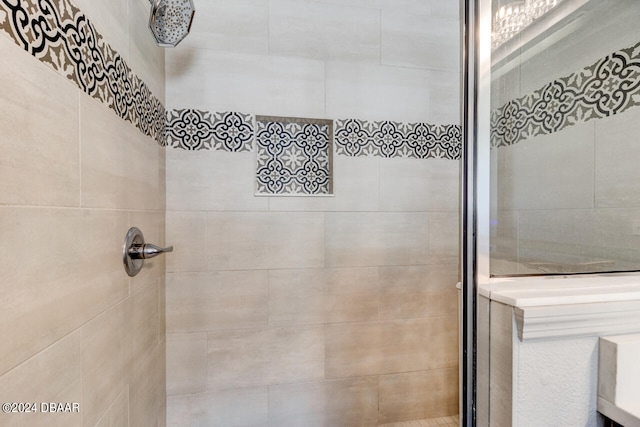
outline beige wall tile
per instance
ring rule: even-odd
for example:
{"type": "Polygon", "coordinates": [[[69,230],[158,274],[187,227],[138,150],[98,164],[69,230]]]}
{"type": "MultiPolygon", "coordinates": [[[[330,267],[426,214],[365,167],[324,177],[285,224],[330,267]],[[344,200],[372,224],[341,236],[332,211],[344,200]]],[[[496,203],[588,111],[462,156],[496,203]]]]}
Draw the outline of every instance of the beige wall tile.
{"type": "Polygon", "coordinates": [[[9,427],[15,426],[52,427],[82,427],[83,406],[79,407],[81,412],[56,414],[42,413],[40,403],[45,402],[74,402],[82,405],[81,348],[81,337],[77,331],[60,340],[24,363],[0,377],[0,397],[3,402],[36,402],[38,412],[29,414],[11,413],[0,413],[0,424],[9,427]]]}
{"type": "Polygon", "coordinates": [[[172,273],[168,275],[167,290],[167,326],[170,333],[189,332],[203,332],[216,330],[266,326],[268,314],[268,277],[266,271],[224,271],[220,272],[186,273],[172,273]]]}
{"type": "Polygon", "coordinates": [[[427,215],[423,213],[326,213],[326,265],[332,267],[398,265],[423,264],[428,256],[428,232],[427,215]]]}
{"type": "Polygon", "coordinates": [[[218,151],[190,151],[175,149],[167,149],[167,210],[241,210],[259,211],[268,209],[269,198],[255,196],[255,156],[254,152],[242,153],[230,153],[218,151]]]}
{"type": "Polygon", "coordinates": [[[119,427],[128,426],[129,420],[129,388],[127,387],[123,388],[119,395],[100,420],[94,427],[119,427]]]}
{"type": "Polygon", "coordinates": [[[269,272],[269,325],[314,324],[374,320],[378,320],[378,268],[355,268],[353,269],[311,269],[277,270],[269,272]]]}
{"type": "Polygon", "coordinates": [[[189,36],[181,42],[180,48],[189,47],[203,49],[209,49],[256,54],[268,54],[268,12],[269,0],[215,0],[198,3],[196,13],[189,36]]]}
{"type": "Polygon", "coordinates": [[[444,70],[448,70],[457,73],[459,69],[460,45],[460,25],[457,18],[445,19],[441,16],[433,17],[428,14],[416,14],[413,9],[382,9],[381,20],[381,63],[391,65],[444,70]]]}
{"type": "Polygon", "coordinates": [[[438,264],[457,265],[459,256],[459,238],[460,216],[459,212],[455,211],[451,212],[428,212],[429,230],[429,248],[430,262],[438,264]]]}
{"type": "Polygon", "coordinates": [[[344,62],[327,62],[326,67],[326,115],[330,118],[355,118],[367,120],[389,120],[411,122],[421,122],[430,117],[430,94],[429,71],[409,68],[344,62]]]}
{"type": "Polygon", "coordinates": [[[455,367],[458,363],[457,340],[457,323],[456,316],[448,316],[413,320],[334,324],[325,325],[326,352],[326,378],[337,378],[407,372],[442,368],[455,367]]]}
{"type": "Polygon", "coordinates": [[[634,159],[638,158],[640,152],[635,142],[640,128],[640,114],[636,109],[632,108],[624,113],[611,117],[595,121],[596,137],[596,145],[595,154],[596,158],[595,183],[595,205],[600,208],[621,207],[640,207],[640,172],[634,159]]]}
{"type": "Polygon", "coordinates": [[[380,424],[384,423],[450,416],[458,414],[458,368],[453,368],[388,375],[379,376],[380,410],[380,424]]]}
{"type": "Polygon", "coordinates": [[[105,208],[149,209],[160,210],[164,209],[163,197],[159,194],[165,190],[161,178],[159,164],[164,162],[162,150],[155,141],[145,136],[131,124],[121,119],[103,104],[83,94],[80,98],[81,118],[80,134],[81,138],[82,184],[82,206],[105,208]]]}
{"type": "Polygon", "coordinates": [[[171,427],[196,426],[219,427],[251,427],[268,425],[268,387],[237,389],[206,393],[176,396],[168,396],[168,408],[167,425],[171,427]]]}
{"type": "Polygon", "coordinates": [[[163,341],[148,353],[144,359],[140,360],[139,368],[132,371],[130,384],[129,421],[129,427],[154,427],[158,425],[160,419],[164,418],[163,403],[166,397],[165,381],[164,383],[166,365],[165,364],[165,343],[163,341]]]}
{"type": "Polygon", "coordinates": [[[193,393],[204,392],[206,387],[207,377],[207,333],[194,333],[192,334],[171,334],[167,335],[167,369],[166,373],[167,379],[167,396],[193,393]]]}
{"type": "Polygon", "coordinates": [[[461,124],[460,110],[460,77],[459,73],[443,70],[429,70],[429,86],[430,108],[427,122],[437,124],[461,124]]]}
{"type": "Polygon", "coordinates": [[[94,426],[116,400],[128,383],[128,368],[127,363],[131,349],[127,346],[126,333],[125,303],[120,303],[82,326],[81,330],[82,348],[82,417],[84,426],[94,426]]]}
{"type": "Polygon", "coordinates": [[[380,319],[403,319],[438,316],[452,316],[457,315],[458,294],[455,285],[458,281],[458,266],[410,266],[408,267],[380,267],[380,319]]]}
{"type": "Polygon", "coordinates": [[[0,142],[2,153],[0,160],[0,181],[2,185],[0,203],[67,206],[79,206],[80,183],[78,127],[78,91],[71,83],[25,52],[6,37],[0,37],[0,57],[12,59],[3,62],[0,72],[2,87],[0,94],[0,127],[2,131],[0,142]]]}
{"type": "Polygon", "coordinates": [[[4,372],[64,336],[128,295],[128,279],[121,262],[122,238],[127,229],[128,217],[127,212],[1,207],[0,212],[0,229],[3,237],[0,249],[0,268],[3,272],[3,279],[0,284],[3,296],[0,306],[0,324],[4,331],[11,331],[0,351],[0,372],[4,372]]]}
{"type": "Polygon", "coordinates": [[[170,245],[174,245],[174,252],[167,254],[166,261],[166,266],[167,272],[191,271],[207,271],[206,213],[202,212],[196,212],[166,211],[166,241],[170,245]]]}
{"type": "Polygon", "coordinates": [[[380,159],[368,157],[349,157],[333,154],[333,197],[319,197],[315,196],[305,197],[269,197],[269,210],[274,211],[375,211],[379,210],[380,164],[380,159]]]}
{"type": "MultiPolygon", "coordinates": [[[[129,40],[129,59],[128,64],[136,75],[148,86],[151,91],[161,102],[165,103],[165,49],[157,46],[154,38],[148,27],[149,18],[151,6],[149,2],[144,0],[129,0],[129,22],[128,26],[129,40]]],[[[127,23],[120,23],[124,27],[127,23]]]]}
{"type": "Polygon", "coordinates": [[[128,23],[128,6],[129,0],[117,0],[113,1],[95,0],[74,0],[75,5],[81,10],[94,25],[98,31],[119,54],[128,62],[129,56],[129,36],[128,27],[123,32],[123,23],[128,23]]]}
{"type": "Polygon", "coordinates": [[[323,61],[301,58],[295,58],[270,55],[251,55],[208,50],[183,48],[172,51],[167,55],[167,108],[198,108],[210,111],[237,111],[257,114],[317,118],[325,118],[325,65],[323,61]]]}
{"type": "Polygon", "coordinates": [[[443,159],[399,159],[393,158],[380,161],[380,209],[387,211],[456,211],[459,203],[459,187],[458,180],[460,172],[460,166],[458,161],[443,159]]]}
{"type": "Polygon", "coordinates": [[[594,121],[566,128],[553,134],[541,136],[507,147],[499,148],[498,181],[498,208],[502,210],[539,209],[589,208],[594,206],[594,121]]]}
{"type": "Polygon", "coordinates": [[[324,330],[321,326],[299,327],[233,330],[208,333],[208,389],[215,390],[317,380],[323,378],[325,361],[324,330]]]}
{"type": "Polygon", "coordinates": [[[512,388],[513,348],[512,340],[513,326],[513,308],[496,302],[490,302],[490,353],[489,368],[491,389],[489,406],[491,423],[496,423],[500,425],[512,425],[513,421],[512,406],[512,398],[513,392],[512,388]]]}
{"type": "Polygon", "coordinates": [[[275,427],[285,426],[290,427],[317,427],[356,426],[369,427],[378,425],[378,377],[366,377],[349,379],[278,385],[269,387],[269,425],[275,427]]]}
{"type": "Polygon", "coordinates": [[[207,266],[209,270],[319,267],[324,266],[324,254],[325,222],[323,213],[276,213],[242,212],[233,213],[209,212],[207,216],[207,266]]]}
{"type": "Polygon", "coordinates": [[[273,55],[307,57],[335,61],[360,61],[374,63],[380,63],[380,12],[375,10],[307,1],[293,0],[272,0],[269,4],[269,53],[273,55]]]}
{"type": "Polygon", "coordinates": [[[131,350],[131,368],[135,371],[139,370],[141,364],[150,356],[148,356],[157,346],[160,341],[159,333],[158,292],[158,284],[155,282],[137,292],[127,299],[127,303],[125,307],[131,350]]]}

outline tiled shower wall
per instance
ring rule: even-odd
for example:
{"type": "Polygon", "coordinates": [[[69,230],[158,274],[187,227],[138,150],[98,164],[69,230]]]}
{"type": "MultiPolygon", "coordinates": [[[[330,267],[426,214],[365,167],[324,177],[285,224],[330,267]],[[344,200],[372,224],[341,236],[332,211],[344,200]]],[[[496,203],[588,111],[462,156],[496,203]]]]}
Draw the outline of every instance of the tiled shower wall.
{"type": "MultiPolygon", "coordinates": [[[[164,244],[165,231],[165,149],[141,130],[153,127],[148,117],[134,119],[130,110],[125,121],[116,115],[111,92],[90,92],[67,61],[64,48],[80,39],[70,40],[76,28],[97,30],[115,51],[96,41],[93,49],[120,54],[109,59],[122,58],[134,73],[160,101],[164,101],[164,52],[156,47],[146,28],[149,11],[149,0],[65,1],[0,1],[0,177],[0,261],[2,301],[0,305],[0,322],[3,339],[0,348],[0,401],[5,402],[36,402],[40,411],[40,402],[78,402],[80,413],[65,414],[27,413],[1,413],[1,426],[161,426],[165,424],[164,258],[155,259],[136,277],[130,280],[122,266],[122,243],[129,226],[139,226],[150,242],[164,244]],[[9,7],[28,9],[28,16],[44,18],[22,21],[24,25],[49,24],[45,46],[59,53],[45,58],[42,51],[33,50],[33,57],[10,33],[25,35],[27,30],[12,28],[9,7]],[[55,14],[70,32],[59,38],[61,26],[51,25],[55,14]]],[[[74,57],[82,64],[91,64],[88,45],[98,39],[89,38],[74,57]]],[[[35,45],[42,40],[38,31],[25,38],[35,45]]],[[[99,67],[90,70],[99,78],[99,67]]],[[[113,90],[123,89],[118,83],[113,90]]]]}
{"type": "MultiPolygon", "coordinates": [[[[457,413],[457,352],[458,188],[459,164],[457,160],[333,156],[333,196],[255,196],[255,153],[167,149],[167,238],[177,249],[167,260],[167,363],[168,425],[200,424],[210,426],[370,426],[397,421],[441,417],[457,413]]],[[[458,83],[458,4],[450,1],[384,1],[224,0],[199,3],[192,33],[178,49],[167,52],[167,108],[241,112],[259,115],[333,119],[347,118],[442,124],[459,124],[458,83]]]]}
{"type": "MultiPolygon", "coordinates": [[[[639,238],[633,226],[640,218],[640,175],[636,163],[638,148],[637,139],[640,114],[637,97],[640,63],[637,46],[640,36],[634,17],[640,13],[640,2],[624,0],[611,7],[606,7],[583,18],[575,32],[535,57],[523,62],[493,84],[492,109],[496,110],[509,101],[529,95],[557,79],[578,87],[574,92],[588,99],[599,99],[602,94],[616,96],[591,103],[589,108],[580,107],[565,115],[555,115],[562,118],[570,124],[558,131],[550,131],[492,150],[495,175],[493,181],[494,236],[492,240],[492,270],[494,274],[603,271],[640,268],[639,238]],[[597,72],[582,68],[601,63],[597,72]]],[[[549,111],[557,111],[553,104],[556,99],[566,103],[559,89],[549,111]]]]}

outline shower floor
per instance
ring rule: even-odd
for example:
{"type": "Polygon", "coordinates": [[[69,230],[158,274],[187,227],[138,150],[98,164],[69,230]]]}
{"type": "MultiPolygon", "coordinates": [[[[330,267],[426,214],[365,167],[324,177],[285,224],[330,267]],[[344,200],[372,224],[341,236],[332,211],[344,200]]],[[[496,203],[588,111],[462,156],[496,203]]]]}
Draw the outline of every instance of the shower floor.
{"type": "Polygon", "coordinates": [[[459,416],[447,416],[449,417],[434,418],[418,420],[400,422],[384,424],[381,424],[377,427],[432,427],[436,426],[445,427],[459,427],[459,416]]]}

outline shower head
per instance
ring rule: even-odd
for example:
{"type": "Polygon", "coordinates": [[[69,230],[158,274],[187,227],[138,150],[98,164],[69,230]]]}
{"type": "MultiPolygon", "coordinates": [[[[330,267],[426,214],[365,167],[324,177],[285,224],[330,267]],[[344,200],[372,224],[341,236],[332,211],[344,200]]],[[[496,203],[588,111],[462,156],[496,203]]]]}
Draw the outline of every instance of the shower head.
{"type": "Polygon", "coordinates": [[[190,30],[195,10],[192,0],[151,0],[151,13],[149,23],[149,27],[158,45],[162,47],[174,47],[184,39],[188,34],[190,30]]]}

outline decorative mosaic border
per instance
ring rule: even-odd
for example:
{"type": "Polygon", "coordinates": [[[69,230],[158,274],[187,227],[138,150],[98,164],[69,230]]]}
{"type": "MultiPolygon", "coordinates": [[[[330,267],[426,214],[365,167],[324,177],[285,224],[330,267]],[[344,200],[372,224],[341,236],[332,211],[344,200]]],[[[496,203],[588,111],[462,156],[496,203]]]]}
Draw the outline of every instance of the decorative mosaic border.
{"type": "Polygon", "coordinates": [[[349,156],[372,156],[389,158],[393,157],[425,159],[430,158],[439,158],[456,160],[460,158],[461,148],[461,128],[457,125],[435,125],[424,123],[405,123],[389,121],[368,121],[352,119],[336,120],[335,142],[337,154],[349,156]]]}
{"type": "Polygon", "coordinates": [[[67,78],[83,91],[106,105],[123,119],[135,125],[141,132],[157,141],[160,145],[165,146],[165,115],[164,106],[151,92],[145,83],[133,73],[121,56],[107,43],[102,35],[97,32],[94,26],[80,10],[68,0],[0,0],[0,30],[6,33],[17,45],[67,78]]]}
{"type": "Polygon", "coordinates": [[[308,195],[331,194],[332,190],[331,181],[331,161],[332,149],[333,121],[329,120],[289,118],[256,116],[256,195],[308,195]]]}
{"type": "Polygon", "coordinates": [[[174,109],[167,111],[167,145],[176,148],[187,150],[219,150],[232,152],[251,151],[253,147],[253,115],[235,112],[213,112],[191,109],[174,109]]]}
{"type": "Polygon", "coordinates": [[[620,50],[571,75],[557,79],[530,94],[511,101],[493,112],[491,116],[491,147],[509,146],[534,136],[550,134],[572,125],[621,113],[631,107],[640,105],[640,43],[631,47],[620,50]]]}

